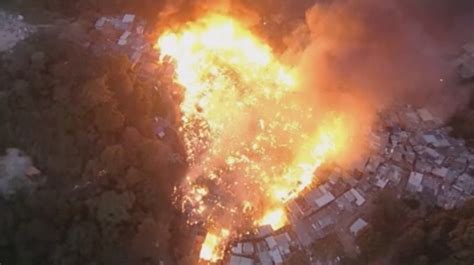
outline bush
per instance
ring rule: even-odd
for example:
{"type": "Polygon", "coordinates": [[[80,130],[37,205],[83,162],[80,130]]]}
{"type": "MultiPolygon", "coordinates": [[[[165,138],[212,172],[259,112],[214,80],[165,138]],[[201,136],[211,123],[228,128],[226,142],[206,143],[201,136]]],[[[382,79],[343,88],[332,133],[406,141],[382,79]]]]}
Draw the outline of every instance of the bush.
{"type": "Polygon", "coordinates": [[[406,204],[411,210],[415,210],[419,208],[420,206],[420,202],[417,200],[413,198],[406,198],[404,199],[403,200],[404,204],[406,204]]]}

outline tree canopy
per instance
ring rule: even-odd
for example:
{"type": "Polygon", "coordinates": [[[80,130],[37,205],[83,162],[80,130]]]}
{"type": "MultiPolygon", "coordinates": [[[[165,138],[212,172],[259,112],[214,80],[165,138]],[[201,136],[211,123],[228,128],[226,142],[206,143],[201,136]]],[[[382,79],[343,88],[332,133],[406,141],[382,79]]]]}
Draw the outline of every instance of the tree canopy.
{"type": "Polygon", "coordinates": [[[138,80],[125,57],[110,53],[97,55],[73,43],[42,34],[16,46],[12,53],[3,54],[0,61],[0,149],[13,146],[20,148],[33,158],[35,164],[46,176],[47,182],[31,193],[17,193],[10,199],[0,198],[0,233],[0,261],[6,264],[56,264],[60,265],[95,264],[151,264],[173,260],[173,249],[169,249],[168,242],[171,236],[169,226],[175,214],[171,204],[173,188],[181,179],[184,169],[181,164],[171,164],[178,142],[165,142],[155,137],[152,131],[154,117],[171,115],[175,108],[172,101],[162,101],[156,90],[138,80]]]}

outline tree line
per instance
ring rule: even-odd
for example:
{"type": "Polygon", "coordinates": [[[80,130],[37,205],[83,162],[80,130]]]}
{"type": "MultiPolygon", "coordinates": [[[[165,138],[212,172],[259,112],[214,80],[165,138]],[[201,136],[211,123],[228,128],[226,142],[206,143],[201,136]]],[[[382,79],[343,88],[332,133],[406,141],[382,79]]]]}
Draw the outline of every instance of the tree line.
{"type": "Polygon", "coordinates": [[[186,167],[170,158],[180,150],[180,143],[167,141],[157,138],[154,133],[155,117],[165,117],[176,109],[148,84],[140,80],[131,69],[127,57],[112,54],[92,55],[89,50],[52,35],[42,34],[20,44],[10,53],[1,54],[0,66],[0,150],[10,147],[18,147],[33,158],[35,164],[46,177],[47,181],[34,192],[19,192],[11,199],[0,198],[0,261],[4,264],[38,265],[43,264],[73,265],[82,264],[158,264],[163,260],[167,264],[174,261],[173,250],[169,243],[172,238],[171,222],[177,230],[181,224],[176,222],[177,214],[171,204],[173,188],[183,176],[186,167]]]}

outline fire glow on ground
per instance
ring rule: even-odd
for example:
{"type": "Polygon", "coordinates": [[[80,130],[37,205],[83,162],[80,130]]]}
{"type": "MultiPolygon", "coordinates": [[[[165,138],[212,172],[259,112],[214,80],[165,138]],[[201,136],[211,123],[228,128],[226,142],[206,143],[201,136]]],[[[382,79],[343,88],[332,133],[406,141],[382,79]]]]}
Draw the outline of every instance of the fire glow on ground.
{"type": "Polygon", "coordinates": [[[300,90],[297,73],[290,66],[282,64],[273,53],[271,48],[256,36],[243,24],[231,17],[218,14],[208,14],[197,20],[163,32],[156,43],[162,59],[175,65],[175,82],[182,87],[184,98],[181,104],[182,122],[180,130],[184,139],[190,168],[186,178],[180,189],[180,206],[187,216],[189,225],[204,222],[208,232],[200,253],[200,258],[210,262],[215,262],[223,258],[226,242],[239,236],[240,231],[248,231],[259,225],[269,224],[276,230],[286,224],[285,202],[295,197],[313,183],[315,170],[325,161],[337,155],[348,143],[351,134],[346,125],[346,117],[340,113],[329,113],[316,121],[317,106],[299,99],[300,90]]]}

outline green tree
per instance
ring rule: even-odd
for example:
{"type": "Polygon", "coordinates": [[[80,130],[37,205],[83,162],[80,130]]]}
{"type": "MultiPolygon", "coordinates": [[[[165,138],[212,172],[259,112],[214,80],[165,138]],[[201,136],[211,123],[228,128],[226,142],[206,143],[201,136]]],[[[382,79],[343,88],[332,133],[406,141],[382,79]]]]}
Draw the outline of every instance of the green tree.
{"type": "Polygon", "coordinates": [[[79,101],[81,104],[81,106],[86,112],[98,106],[106,103],[112,101],[112,95],[107,86],[105,77],[98,77],[100,78],[95,78],[91,80],[86,81],[81,90],[79,96],[79,101]]]}
{"type": "MultiPolygon", "coordinates": [[[[39,33],[0,58],[0,124],[0,147],[20,147],[33,158],[35,164],[46,176],[34,192],[16,194],[6,202],[0,197],[0,259],[7,264],[64,265],[88,265],[129,264],[134,243],[148,247],[148,254],[142,255],[140,260],[147,259],[156,242],[155,238],[160,238],[158,252],[152,258],[163,257],[167,261],[172,254],[167,244],[171,236],[169,232],[169,218],[175,214],[170,199],[171,190],[181,177],[177,170],[169,170],[169,155],[181,144],[158,141],[153,132],[153,117],[157,116],[156,106],[163,106],[155,90],[147,84],[137,81],[130,67],[130,62],[122,56],[117,57],[111,53],[97,55],[54,34],[39,33]],[[153,224],[143,224],[144,220],[153,220],[153,224]]],[[[54,2],[50,3],[68,6],[72,3],[54,2]]],[[[161,110],[163,115],[168,116],[166,108],[161,110]]]]}
{"type": "Polygon", "coordinates": [[[95,115],[95,123],[100,133],[115,133],[119,131],[124,126],[125,118],[123,114],[112,104],[106,104],[101,106],[96,110],[95,115]]]}
{"type": "Polygon", "coordinates": [[[119,194],[113,191],[106,191],[96,198],[90,201],[90,205],[92,212],[95,212],[96,216],[102,227],[106,227],[108,225],[113,225],[128,221],[130,217],[129,210],[131,210],[133,204],[135,200],[135,196],[131,193],[125,193],[119,194]]]}
{"type": "Polygon", "coordinates": [[[414,260],[414,258],[423,253],[424,248],[426,239],[426,232],[418,224],[412,227],[399,238],[396,244],[397,253],[396,254],[399,264],[409,263],[414,260]]]}
{"type": "Polygon", "coordinates": [[[103,151],[100,156],[100,161],[101,167],[107,172],[105,173],[114,176],[123,176],[128,165],[126,158],[125,149],[119,144],[115,145],[111,145],[106,147],[103,151]]]}

